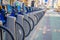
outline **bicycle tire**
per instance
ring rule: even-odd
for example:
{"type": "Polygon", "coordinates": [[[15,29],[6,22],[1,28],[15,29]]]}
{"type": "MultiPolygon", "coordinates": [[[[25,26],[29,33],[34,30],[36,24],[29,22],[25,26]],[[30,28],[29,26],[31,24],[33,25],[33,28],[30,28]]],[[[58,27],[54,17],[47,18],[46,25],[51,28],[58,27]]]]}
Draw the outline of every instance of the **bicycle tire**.
{"type": "Polygon", "coordinates": [[[29,36],[29,35],[31,31],[31,26],[29,22],[29,21],[24,18],[23,20],[27,22],[29,25],[29,31],[27,35],[25,35],[25,37],[29,36]]]}
{"type": "Polygon", "coordinates": [[[4,27],[6,26],[0,26],[0,29],[2,29],[8,32],[10,35],[12,39],[12,40],[16,40],[15,39],[10,31],[6,28],[4,27]]]}
{"type": "Polygon", "coordinates": [[[25,36],[25,33],[23,28],[22,25],[21,26],[18,22],[14,22],[20,26],[23,32],[23,36],[22,40],[24,40],[25,36]]]}

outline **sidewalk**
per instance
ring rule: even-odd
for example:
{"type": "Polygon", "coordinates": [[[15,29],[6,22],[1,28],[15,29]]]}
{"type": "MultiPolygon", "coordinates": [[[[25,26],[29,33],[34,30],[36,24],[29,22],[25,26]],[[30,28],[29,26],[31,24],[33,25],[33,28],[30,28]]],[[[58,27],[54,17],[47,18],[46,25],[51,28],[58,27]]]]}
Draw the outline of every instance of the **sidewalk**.
{"type": "Polygon", "coordinates": [[[27,39],[32,40],[60,40],[60,14],[59,16],[56,12],[55,14],[51,13],[48,14],[47,12],[44,16],[39,22],[34,29],[29,36],[29,37],[26,38],[26,40],[29,40],[27,39]]]}

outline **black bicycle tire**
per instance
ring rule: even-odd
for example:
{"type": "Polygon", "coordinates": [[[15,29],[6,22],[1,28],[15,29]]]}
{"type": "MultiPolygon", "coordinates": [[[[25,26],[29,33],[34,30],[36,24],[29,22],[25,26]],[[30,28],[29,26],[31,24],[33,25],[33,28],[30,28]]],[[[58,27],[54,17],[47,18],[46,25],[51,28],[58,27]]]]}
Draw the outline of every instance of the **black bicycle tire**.
{"type": "Polygon", "coordinates": [[[24,36],[27,37],[28,37],[31,31],[31,26],[29,22],[29,21],[24,18],[23,20],[27,22],[29,25],[29,31],[27,35],[24,36]]]}
{"type": "Polygon", "coordinates": [[[33,15],[36,16],[37,20],[38,18],[37,25],[40,19],[40,16],[39,19],[37,15],[33,15]]]}
{"type": "Polygon", "coordinates": [[[0,26],[0,29],[2,29],[8,32],[10,35],[12,39],[12,40],[16,40],[15,39],[10,31],[6,28],[4,27],[6,26],[0,26]]]}
{"type": "Polygon", "coordinates": [[[18,22],[14,22],[17,24],[21,27],[23,32],[23,36],[22,40],[26,39],[25,38],[25,33],[23,28],[22,25],[21,26],[18,22]]]}
{"type": "Polygon", "coordinates": [[[33,29],[32,27],[31,32],[34,28],[34,22],[32,18],[30,16],[29,18],[28,16],[29,20],[30,18],[33,24],[33,29]]]}
{"type": "Polygon", "coordinates": [[[38,24],[38,19],[36,15],[33,15],[36,17],[37,21],[36,25],[35,26],[38,24]]]}

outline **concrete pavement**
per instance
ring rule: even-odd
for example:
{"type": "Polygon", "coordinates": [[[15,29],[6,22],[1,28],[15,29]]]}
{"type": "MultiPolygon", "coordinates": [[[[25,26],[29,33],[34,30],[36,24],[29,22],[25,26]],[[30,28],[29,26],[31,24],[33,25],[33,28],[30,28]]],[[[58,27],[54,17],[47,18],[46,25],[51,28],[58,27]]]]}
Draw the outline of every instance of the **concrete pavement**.
{"type": "Polygon", "coordinates": [[[31,33],[25,40],[29,40],[27,39],[32,40],[60,40],[60,14],[59,16],[57,12],[53,13],[55,12],[47,12],[44,16],[39,22],[31,33]]]}

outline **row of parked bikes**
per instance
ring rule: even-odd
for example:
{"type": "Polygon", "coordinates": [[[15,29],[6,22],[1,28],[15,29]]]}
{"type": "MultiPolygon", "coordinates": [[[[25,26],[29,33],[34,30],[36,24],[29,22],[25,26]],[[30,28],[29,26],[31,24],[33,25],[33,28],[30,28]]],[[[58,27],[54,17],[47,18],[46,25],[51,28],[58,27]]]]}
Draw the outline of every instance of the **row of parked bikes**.
{"type": "Polygon", "coordinates": [[[8,4],[9,5],[1,5],[0,8],[0,31],[1,29],[0,34],[1,34],[0,37],[1,39],[0,40],[25,40],[26,36],[27,38],[31,32],[32,30],[33,32],[33,30],[43,16],[44,16],[45,12],[46,9],[38,8],[34,7],[30,7],[24,6],[22,8],[19,6],[12,6],[8,4]]]}

